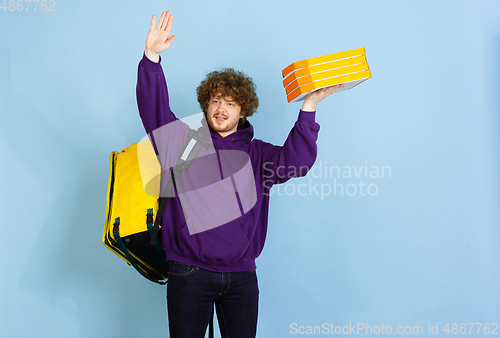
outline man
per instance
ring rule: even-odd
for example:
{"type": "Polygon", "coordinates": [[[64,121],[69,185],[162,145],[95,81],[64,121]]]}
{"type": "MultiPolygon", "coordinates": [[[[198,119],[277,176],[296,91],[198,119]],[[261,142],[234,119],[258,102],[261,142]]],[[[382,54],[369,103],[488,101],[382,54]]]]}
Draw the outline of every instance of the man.
{"type": "MultiPolygon", "coordinates": [[[[325,88],[312,93],[306,97],[296,122],[283,146],[276,146],[253,138],[253,128],[247,119],[256,110],[258,103],[254,85],[249,77],[232,69],[210,72],[197,89],[198,99],[205,116],[204,128],[199,129],[200,136],[213,145],[213,149],[203,149],[186,173],[183,180],[175,181],[177,197],[169,199],[162,221],[161,238],[167,260],[172,261],[167,290],[167,297],[170,337],[203,338],[215,304],[222,337],[255,337],[256,332],[259,292],[257,282],[255,260],[263,249],[267,229],[269,198],[269,191],[273,183],[282,183],[293,177],[304,176],[316,159],[316,143],[319,127],[315,120],[316,105],[344,85],[325,88]],[[197,199],[195,204],[189,198],[197,199]]],[[[166,82],[160,63],[160,53],[169,48],[176,36],[171,36],[172,14],[163,11],[156,28],[154,14],[146,41],[146,48],[138,70],[137,97],[140,116],[160,159],[164,170],[168,170],[176,160],[189,128],[177,119],[170,109],[166,82]],[[175,145],[166,151],[165,138],[175,145]]]]}

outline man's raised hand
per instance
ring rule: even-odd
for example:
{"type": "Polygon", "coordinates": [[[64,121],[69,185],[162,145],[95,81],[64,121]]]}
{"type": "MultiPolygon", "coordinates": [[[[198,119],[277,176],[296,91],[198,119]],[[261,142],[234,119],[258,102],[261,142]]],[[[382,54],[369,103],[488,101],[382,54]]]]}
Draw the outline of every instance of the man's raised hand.
{"type": "Polygon", "coordinates": [[[155,15],[152,16],[150,29],[146,39],[146,43],[145,54],[151,61],[155,62],[159,62],[159,54],[165,50],[168,49],[177,36],[174,35],[169,37],[172,25],[172,21],[173,17],[170,13],[170,11],[164,11],[159,19],[157,27],[155,29],[155,15]]]}
{"type": "Polygon", "coordinates": [[[306,97],[301,109],[304,111],[315,111],[318,103],[335,92],[345,87],[345,84],[339,84],[319,89],[310,93],[306,97]]]}

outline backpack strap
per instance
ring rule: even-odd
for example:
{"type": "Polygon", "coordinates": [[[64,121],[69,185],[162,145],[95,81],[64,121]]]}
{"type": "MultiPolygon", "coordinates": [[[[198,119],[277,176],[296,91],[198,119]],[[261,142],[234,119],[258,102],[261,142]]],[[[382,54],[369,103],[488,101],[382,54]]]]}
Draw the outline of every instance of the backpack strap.
{"type": "Polygon", "coordinates": [[[198,131],[191,129],[188,134],[185,142],[181,150],[180,155],[174,168],[174,178],[181,172],[187,169],[192,163],[200,151],[202,147],[209,149],[213,148],[213,144],[207,144],[203,138],[198,131]]]}
{"type": "MultiPolygon", "coordinates": [[[[155,245],[158,238],[158,233],[160,226],[162,222],[162,217],[165,210],[167,199],[166,197],[159,197],[158,202],[159,200],[159,207],[151,233],[151,237],[150,244],[155,245]]],[[[168,192],[171,188],[172,190],[173,182],[173,172],[171,172],[171,177],[167,185],[168,192]]]]}
{"type": "MultiPolygon", "coordinates": [[[[153,222],[154,224],[153,217],[153,209],[151,208],[149,209],[147,209],[147,228],[150,236],[152,235],[153,229],[153,222]]],[[[157,238],[155,244],[158,251],[163,258],[164,259],[166,259],[164,250],[162,248],[159,238],[157,238]]]]}
{"type": "MultiPolygon", "coordinates": [[[[175,166],[170,172],[170,179],[167,184],[165,191],[170,191],[173,189],[175,177],[190,166],[199,153],[202,148],[212,149],[213,145],[206,142],[203,137],[197,130],[190,129],[175,166]]],[[[151,239],[150,244],[155,245],[157,240],[159,229],[162,223],[162,217],[166,208],[167,197],[159,197],[159,207],[154,224],[151,234],[151,239]]]]}
{"type": "Polygon", "coordinates": [[[161,285],[165,285],[167,281],[162,281],[156,280],[148,275],[143,269],[139,267],[136,261],[129,251],[126,247],[119,233],[120,218],[117,216],[113,225],[113,236],[119,247],[130,263],[142,276],[153,282],[157,283],[161,285]]]}

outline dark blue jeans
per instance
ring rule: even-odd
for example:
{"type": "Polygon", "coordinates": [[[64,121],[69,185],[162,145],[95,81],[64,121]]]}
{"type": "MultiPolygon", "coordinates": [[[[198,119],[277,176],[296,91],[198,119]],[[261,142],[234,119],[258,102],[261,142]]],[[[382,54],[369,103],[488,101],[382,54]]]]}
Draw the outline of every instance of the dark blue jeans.
{"type": "Polygon", "coordinates": [[[257,278],[255,270],[251,271],[224,273],[213,272],[189,265],[172,262],[167,287],[167,300],[170,336],[172,338],[203,338],[205,334],[215,303],[217,316],[222,338],[254,338],[256,334],[259,292],[257,278]]]}

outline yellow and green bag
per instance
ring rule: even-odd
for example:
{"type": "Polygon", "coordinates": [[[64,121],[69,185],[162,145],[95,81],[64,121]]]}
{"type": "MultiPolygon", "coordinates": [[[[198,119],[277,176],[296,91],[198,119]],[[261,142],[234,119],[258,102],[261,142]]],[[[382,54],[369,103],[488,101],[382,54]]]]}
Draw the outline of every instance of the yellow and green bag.
{"type": "Polygon", "coordinates": [[[150,245],[151,236],[154,220],[159,207],[159,193],[161,168],[149,139],[139,143],[135,143],[120,152],[113,151],[110,156],[110,174],[108,186],[106,220],[102,239],[103,244],[148,279],[159,284],[165,284],[169,270],[169,266],[158,238],[155,245],[150,245]],[[139,164],[138,155],[141,157],[141,168],[139,164]],[[142,182],[148,182],[146,189],[142,182]],[[146,173],[150,177],[145,177],[146,173]],[[149,178],[149,182],[144,180],[149,178]]]}
{"type": "MultiPolygon", "coordinates": [[[[103,244],[149,280],[161,284],[165,284],[168,277],[169,266],[160,242],[158,234],[162,224],[161,220],[166,206],[167,197],[160,197],[161,176],[162,172],[157,156],[149,139],[133,144],[120,152],[113,151],[110,156],[110,175],[108,184],[107,205],[105,224],[102,240],[103,244]]],[[[166,191],[171,191],[176,176],[182,171],[186,170],[194,160],[202,147],[210,148],[214,146],[206,143],[201,135],[196,130],[190,130],[182,148],[175,167],[168,169],[169,178],[166,191]]]]}

